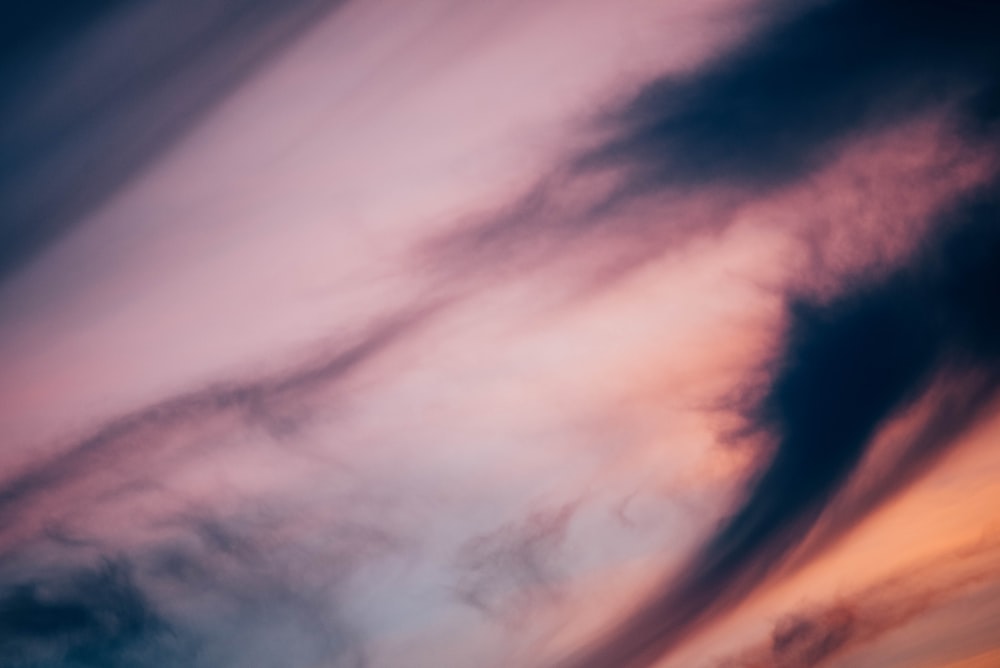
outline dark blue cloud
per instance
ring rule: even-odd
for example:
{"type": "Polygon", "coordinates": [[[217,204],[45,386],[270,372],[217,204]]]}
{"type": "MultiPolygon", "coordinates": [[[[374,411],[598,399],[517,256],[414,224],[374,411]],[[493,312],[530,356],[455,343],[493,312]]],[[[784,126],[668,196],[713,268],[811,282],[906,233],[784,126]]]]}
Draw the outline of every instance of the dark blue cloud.
{"type": "MultiPolygon", "coordinates": [[[[920,249],[900,270],[851,277],[838,296],[828,300],[789,296],[785,339],[765,385],[746,413],[753,431],[773,444],[773,454],[745,491],[745,500],[701,548],[684,571],[604,639],[566,663],[574,668],[640,667],[651,664],[707,620],[734,605],[783,565],[857,468],[878,429],[944,377],[950,378],[951,402],[935,411],[880,485],[857,499],[813,550],[823,548],[922,473],[994,404],[1000,387],[1000,205],[1000,180],[960,197],[938,215],[920,249]]],[[[649,84],[612,120],[618,135],[580,160],[578,169],[624,168],[623,186],[608,199],[611,205],[663,188],[727,184],[754,194],[801,179],[836,153],[843,141],[937,105],[952,105],[957,125],[982,148],[996,156],[997,87],[1000,82],[1000,5],[980,2],[939,3],[848,0],[821,4],[752,38],[747,44],[687,79],[666,79],[649,84]]]]}
{"type": "Polygon", "coordinates": [[[107,559],[93,566],[83,566],[37,577],[0,583],[0,664],[6,668],[116,668],[128,666],[183,666],[186,653],[177,643],[172,630],[136,583],[129,562],[107,559]]]}
{"type": "Polygon", "coordinates": [[[564,252],[566,242],[589,238],[606,245],[604,234],[638,238],[645,255],[657,253],[688,238],[722,229],[731,222],[730,205],[765,195],[776,189],[801,182],[863,137],[934,110],[947,113],[972,144],[994,134],[1000,108],[1000,4],[969,0],[952,3],[893,0],[845,0],[802,3],[773,3],[771,24],[689,74],[665,76],[642,84],[636,93],[597,118],[599,143],[569,156],[512,205],[443,239],[433,248],[462,269],[507,266],[515,261],[539,262],[564,252]],[[717,212],[697,220],[672,211],[658,215],[655,196],[696,192],[712,192],[717,212]],[[654,202],[637,223],[621,215],[629,206],[654,202]],[[564,192],[589,193],[567,206],[564,192]]]}
{"type": "Polygon", "coordinates": [[[1000,67],[1000,42],[997,38],[1000,8],[996,3],[967,0],[949,3],[894,0],[846,0],[820,3],[801,14],[801,5],[789,3],[786,17],[710,65],[687,76],[665,78],[649,83],[607,120],[613,133],[611,139],[579,158],[578,170],[621,167],[629,173],[618,197],[628,198],[663,187],[723,183],[760,190],[796,181],[834,155],[845,140],[916,114],[933,105],[956,101],[978,120],[993,114],[1000,67]]]}
{"type": "Polygon", "coordinates": [[[996,181],[950,205],[935,221],[934,232],[904,267],[884,274],[857,277],[831,300],[789,299],[787,332],[769,381],[746,415],[754,431],[773,442],[774,452],[758,476],[749,483],[743,503],[709,539],[679,576],[601,644],[569,664],[575,668],[637,667],[649,665],[707,619],[738,602],[782,565],[857,467],[880,427],[927,391],[937,379],[950,378],[958,410],[946,404],[937,410],[878,489],[853,508],[851,522],[855,522],[910,482],[995,404],[1000,390],[1000,202],[1000,181],[996,181]]]}

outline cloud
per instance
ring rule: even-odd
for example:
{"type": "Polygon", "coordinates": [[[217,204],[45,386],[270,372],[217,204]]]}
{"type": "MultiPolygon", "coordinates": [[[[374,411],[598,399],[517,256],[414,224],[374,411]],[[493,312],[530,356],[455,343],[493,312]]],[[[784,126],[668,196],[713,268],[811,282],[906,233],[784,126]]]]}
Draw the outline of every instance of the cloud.
{"type": "Polygon", "coordinates": [[[536,603],[556,598],[561,577],[558,565],[559,556],[576,509],[575,504],[567,504],[554,509],[537,511],[520,523],[507,524],[490,533],[470,538],[459,549],[455,564],[459,574],[456,589],[460,601],[509,626],[517,626],[523,623],[536,603]]]}
{"type": "Polygon", "coordinates": [[[48,574],[44,577],[0,582],[0,662],[7,668],[23,668],[42,666],[164,666],[184,665],[184,649],[177,643],[170,627],[135,582],[131,566],[127,561],[107,559],[94,566],[48,574]]]}
{"type": "Polygon", "coordinates": [[[357,579],[368,570],[409,553],[413,545],[381,526],[364,524],[345,518],[316,517],[315,509],[285,510],[259,503],[256,511],[251,504],[223,518],[209,512],[172,518],[169,532],[136,552],[133,558],[142,569],[149,587],[185,640],[198,648],[196,666],[237,665],[302,665],[367,666],[364,630],[347,612],[357,579]],[[322,540],[311,540],[315,534],[322,534],[322,540]]]}
{"type": "MultiPolygon", "coordinates": [[[[586,668],[648,666],[709,620],[729,610],[773,574],[809,532],[858,467],[878,430],[946,377],[958,388],[951,403],[937,410],[876,491],[853,508],[852,524],[907,485],[982,415],[1000,390],[1000,323],[994,303],[1000,291],[1000,185],[996,180],[959,197],[935,217],[930,236],[899,270],[867,271],[849,278],[834,297],[788,296],[785,340],[770,369],[770,379],[746,411],[753,432],[771,444],[767,462],[748,485],[743,503],[722,523],[680,573],[604,637],[559,665],[586,668]]],[[[612,205],[660,189],[732,185],[756,195],[801,179],[835,154],[842,141],[946,99],[960,100],[966,124],[988,130],[990,119],[982,100],[992,98],[1000,56],[990,25],[1000,16],[994,7],[979,2],[946,8],[935,3],[845,2],[823,3],[775,26],[687,80],[670,79],[649,84],[618,116],[619,135],[582,159],[576,169],[624,169],[623,186],[605,199],[612,205]]]]}
{"type": "MultiPolygon", "coordinates": [[[[945,112],[963,141],[996,158],[996,92],[1000,84],[1000,51],[993,33],[1000,11],[988,3],[966,2],[946,8],[938,3],[846,0],[778,11],[781,18],[737,48],[687,75],[654,80],[608,118],[600,144],[558,166],[502,211],[440,240],[447,262],[473,272],[494,266],[490,257],[504,257],[501,276],[578,251],[582,239],[607,252],[623,240],[638,239],[646,253],[731,224],[736,207],[807,180],[860,139],[929,112],[945,112]],[[699,195],[711,202],[698,210],[699,195]]],[[[879,430],[935,388],[948,387],[947,398],[880,479],[813,548],[820,550],[919,477],[992,406],[1000,386],[1000,325],[993,305],[1000,288],[1000,236],[996,231],[1000,197],[996,178],[969,192],[953,192],[925,227],[931,231],[914,252],[905,251],[902,268],[873,267],[844,278],[834,297],[788,293],[785,338],[752,405],[743,407],[754,434],[770,446],[759,473],[748,483],[743,501],[676,577],[605,636],[559,665],[575,668],[648,666],[699,627],[734,606],[784,565],[858,470],[879,430]]]]}
{"type": "Polygon", "coordinates": [[[747,488],[745,501],[720,527],[676,578],[595,647],[564,664],[576,668],[649,665],[697,627],[736,604],[768,578],[811,529],[827,505],[854,472],[879,428],[926,392],[942,373],[955,377],[968,389],[961,395],[962,411],[938,411],[899,472],[884,482],[885,493],[870,501],[878,504],[912,480],[916,462],[944,450],[979,417],[1000,388],[1000,322],[994,302],[1000,286],[1000,184],[994,181],[941,214],[923,248],[903,267],[882,275],[853,277],[840,294],[824,302],[792,296],[789,301],[787,332],[769,382],[747,414],[754,428],[774,440],[773,455],[747,488]]]}
{"type": "Polygon", "coordinates": [[[396,315],[376,325],[352,345],[312,363],[269,377],[241,383],[221,384],[173,397],[111,420],[52,456],[5,480],[0,486],[0,516],[4,521],[1,545],[17,541],[17,531],[31,530],[30,524],[52,514],[67,502],[63,488],[111,473],[116,485],[121,485],[120,474],[129,474],[129,462],[143,461],[137,472],[147,471],[152,457],[166,466],[178,452],[174,439],[185,437],[189,448],[199,444],[200,440],[189,436],[202,432],[208,433],[221,421],[229,432],[257,428],[272,438],[280,439],[299,425],[313,398],[334,387],[414,331],[435,312],[434,306],[396,315]]]}
{"type": "Polygon", "coordinates": [[[169,1],[129,3],[107,1],[83,5],[49,0],[39,3],[10,2],[0,14],[3,36],[12,36],[0,52],[0,82],[8,95],[0,107],[0,206],[5,211],[0,230],[0,280],[4,280],[136,176],[256,70],[344,0],[295,0],[288,2],[233,0],[205,3],[180,11],[169,1]]]}
{"type": "MultiPolygon", "coordinates": [[[[716,62],[685,77],[668,77],[649,83],[609,119],[613,137],[581,157],[576,166],[583,171],[622,166],[626,171],[620,196],[634,196],[653,189],[726,182],[758,192],[799,180],[835,155],[843,141],[917,113],[944,100],[987,94],[999,83],[996,77],[1000,54],[992,27],[1000,18],[1000,10],[988,3],[969,1],[947,6],[934,2],[842,0],[837,2],[813,2],[804,12],[791,3],[779,13],[786,15],[716,62]]],[[[986,103],[968,108],[977,115],[987,112],[986,103]]]]}
{"type": "MultiPolygon", "coordinates": [[[[66,247],[75,268],[98,265],[117,235],[148,234],[141,252],[106,266],[90,288],[57,294],[78,272],[52,259],[6,287],[24,289],[12,308],[24,317],[5,352],[15,369],[7,424],[42,432],[105,409],[97,427],[41,448],[11,450],[18,467],[0,480],[0,649],[27,666],[449,666],[515,657],[519,665],[565,651],[567,668],[635,668],[652,664],[776,578],[815,557],[935,466],[961,436],[995,408],[1000,390],[1000,179],[980,185],[996,150],[998,48],[987,34],[1000,13],[986,4],[848,0],[767,4],[768,26],[700,64],[648,82],[586,129],[585,146],[520,174],[547,174],[502,209],[433,238],[420,266],[399,266],[434,226],[422,217],[474,209],[499,195],[465,188],[465,177],[421,180],[434,155],[480,153],[479,120],[460,118],[508,67],[532,68],[559,44],[533,33],[566,25],[578,8],[467,7],[431,0],[399,14],[387,2],[367,1],[322,39],[311,39],[201,139],[86,242],[66,247]],[[308,328],[336,326],[415,295],[452,294],[447,317],[421,300],[305,364],[207,386],[183,381],[308,336],[308,328]],[[616,500],[638,488],[644,518],[573,504],[511,514],[542,486],[570,499],[584,487],[616,500]],[[626,272],[633,281],[554,310],[552,285],[523,269],[555,264],[601,288],[626,272]],[[697,464],[732,414],[744,421],[745,450],[716,467],[697,464]],[[258,149],[242,137],[265,125],[283,128],[266,142],[274,162],[228,175],[221,191],[212,178],[258,149]],[[688,496],[719,521],[693,554],[677,508],[688,496]],[[699,403],[749,367],[750,392],[721,418],[699,403]],[[872,449],[889,427],[916,416],[884,460],[872,449]],[[174,215],[162,205],[191,211],[184,228],[220,223],[203,234],[165,232],[174,215]],[[681,246],[691,251],[666,270],[648,260],[681,246]],[[603,635],[589,633],[612,611],[633,609],[603,635]],[[445,140],[412,128],[456,126],[445,140]],[[776,336],[757,367],[764,329],[776,336]],[[482,289],[481,272],[510,281],[482,289]],[[646,576],[680,565],[668,582],[646,576]],[[907,239],[866,248],[901,231],[907,239]],[[451,69],[449,53],[469,54],[451,69]]],[[[158,0],[139,7],[102,3],[50,25],[28,14],[14,22],[32,36],[12,40],[0,72],[24,102],[0,106],[0,199],[12,222],[0,232],[0,281],[116,192],[264,62],[339,2],[254,3],[220,0],[181,18],[158,0]],[[147,31],[155,37],[120,64],[118,54],[147,31]]],[[[877,591],[798,611],[780,621],[758,655],[788,666],[819,664],[910,618],[875,606],[877,591]]],[[[648,10],[605,1],[593,17],[648,10]]],[[[471,154],[447,168],[476,173],[471,154]]],[[[664,17],[706,11],[671,4],[664,17]]],[[[916,601],[900,588],[878,600],[916,601]]]]}
{"type": "Polygon", "coordinates": [[[612,110],[598,115],[589,147],[570,150],[520,196],[491,214],[469,222],[429,244],[435,262],[467,272],[493,271],[503,276],[565,257],[577,242],[609,250],[634,244],[622,264],[633,266],[697,236],[715,233],[732,225],[740,206],[805,182],[861,141],[930,113],[944,114],[963,140],[979,146],[998,118],[1000,55],[992,28],[1000,19],[1000,10],[987,3],[969,1],[946,7],[933,2],[842,0],[806,3],[774,3],[757,12],[771,15],[771,24],[697,69],[648,81],[627,101],[610,103],[612,110]]]}
{"type": "Polygon", "coordinates": [[[975,585],[996,581],[997,548],[995,541],[948,555],[946,560],[930,562],[900,573],[875,585],[823,605],[808,606],[782,616],[774,625],[770,638],[755,646],[714,663],[717,668],[811,668],[826,665],[856,649],[866,646],[952,600],[960,597],[975,585]]]}
{"type": "Polygon", "coordinates": [[[825,510],[809,537],[795,551],[792,568],[803,565],[841,540],[866,517],[933,469],[949,450],[949,445],[955,442],[972,426],[987,418],[995,409],[1000,380],[995,369],[981,373],[968,368],[964,374],[948,373],[933,382],[914,411],[927,404],[932,404],[915,429],[893,439],[891,452],[883,454],[870,448],[865,456],[878,461],[866,461],[825,510]]]}
{"type": "Polygon", "coordinates": [[[3,668],[63,666],[219,666],[326,665],[350,668],[367,665],[363,628],[347,615],[351,588],[371,566],[413,551],[412,537],[398,531],[391,518],[347,490],[337,491],[339,503],[330,505],[307,494],[234,489],[217,479],[206,496],[184,486],[185,467],[205,468],[207,458],[220,457],[220,465],[246,473],[253,439],[234,439],[234,435],[254,433],[279,446],[267,464],[288,466],[287,439],[298,438],[308,419],[340,398],[345,383],[406,340],[437,313],[437,305],[409,309],[377,322],[338,350],[263,377],[186,392],[115,418],[2,483],[0,494],[0,655],[3,668]]]}
{"type": "Polygon", "coordinates": [[[344,610],[354,580],[366,569],[405,552],[408,544],[383,528],[342,520],[314,526],[299,515],[257,505],[222,517],[216,511],[174,516],[154,537],[137,546],[108,545],[99,539],[58,542],[57,550],[43,538],[6,551],[0,564],[0,665],[9,668],[45,666],[238,666],[301,665],[362,666],[366,661],[363,635],[344,610]],[[323,540],[311,544],[301,532],[322,529],[323,540]]]}

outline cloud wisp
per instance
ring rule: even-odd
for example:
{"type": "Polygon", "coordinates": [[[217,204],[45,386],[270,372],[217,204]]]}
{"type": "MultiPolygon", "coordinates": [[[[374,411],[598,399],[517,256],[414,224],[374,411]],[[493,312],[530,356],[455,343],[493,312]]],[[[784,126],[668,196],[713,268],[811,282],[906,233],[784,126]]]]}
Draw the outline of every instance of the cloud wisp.
{"type": "Polygon", "coordinates": [[[180,11],[170,2],[129,3],[109,1],[86,4],[56,2],[12,3],[0,16],[6,38],[0,57],[0,82],[7,94],[0,106],[0,205],[5,211],[0,229],[0,281],[8,277],[120,189],[173,145],[214,107],[327,13],[341,5],[345,0],[294,0],[290,2],[223,0],[180,11]]]}
{"type": "Polygon", "coordinates": [[[456,566],[460,574],[456,587],[457,595],[461,601],[480,611],[489,618],[514,627],[524,623],[539,599],[556,599],[560,579],[555,556],[562,547],[575,510],[574,505],[565,505],[555,509],[537,511],[519,525],[508,524],[490,533],[470,538],[459,550],[456,566]]]}
{"type": "Polygon", "coordinates": [[[904,627],[929,611],[961,596],[979,585],[996,582],[999,553],[994,539],[994,543],[982,542],[947,556],[902,572],[863,590],[839,597],[834,601],[821,605],[808,606],[782,616],[775,622],[770,638],[735,655],[712,663],[717,668],[809,668],[827,665],[853,651],[876,642],[882,637],[904,627]]]}
{"type": "Polygon", "coordinates": [[[164,446],[180,435],[210,428],[214,422],[224,421],[229,429],[259,428],[276,439],[293,430],[314,396],[319,396],[410,334],[433,314],[434,307],[403,314],[377,325],[357,343],[321,361],[268,378],[249,382],[221,385],[171,398],[112,420],[49,458],[3,481],[0,487],[0,517],[4,521],[0,533],[0,546],[17,544],[19,531],[30,530],[52,510],[50,500],[63,497],[57,489],[85,482],[89,478],[119,466],[127,459],[155,457],[167,462],[174,453],[164,446]]]}

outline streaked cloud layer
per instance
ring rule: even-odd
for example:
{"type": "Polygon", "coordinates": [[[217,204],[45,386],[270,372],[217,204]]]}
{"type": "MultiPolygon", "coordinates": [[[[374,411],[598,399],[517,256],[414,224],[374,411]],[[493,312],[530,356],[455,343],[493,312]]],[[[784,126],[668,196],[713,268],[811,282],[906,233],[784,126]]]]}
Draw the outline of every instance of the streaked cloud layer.
{"type": "Polygon", "coordinates": [[[349,666],[587,668],[991,665],[997,645],[1000,357],[999,9],[987,2],[783,1],[442,0],[216,1],[182,8],[173,3],[45,3],[5,9],[0,144],[0,362],[0,665],[13,668],[79,666],[349,666]]]}

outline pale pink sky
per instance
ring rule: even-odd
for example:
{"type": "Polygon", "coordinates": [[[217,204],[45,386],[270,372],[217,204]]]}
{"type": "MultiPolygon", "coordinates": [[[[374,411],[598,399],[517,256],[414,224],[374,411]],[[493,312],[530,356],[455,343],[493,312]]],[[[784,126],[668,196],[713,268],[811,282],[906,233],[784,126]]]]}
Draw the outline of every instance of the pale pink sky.
{"type": "MultiPolygon", "coordinates": [[[[373,667],[548,666],[594,641],[672,575],[742,499],[743,484],[766,463],[767,450],[732,438],[742,421],[730,399],[781,352],[788,294],[819,298],[910,261],[936,212],[956,194],[990,180],[995,156],[959,135],[946,101],[892,126],[860,130],[845,139],[819,168],[789,185],[748,195],[719,186],[667,188],[609,216],[612,223],[592,234],[557,232],[524,257],[506,250],[470,269],[426,250],[500,214],[597,136],[592,121],[654,76],[696,73],[772,19],[772,5],[749,0],[667,1],[354,0],[316,25],[219,105],[147,170],[0,288],[0,468],[5,482],[28,479],[1,521],[0,547],[54,567],[76,558],[53,551],[46,535],[81,549],[147,558],[151,594],[165,613],[204,633],[217,665],[345,665],[362,652],[373,667]],[[221,588],[196,594],[155,580],[167,545],[178,554],[197,553],[221,588]],[[714,231],[687,235],[651,232],[662,219],[714,231]]],[[[923,666],[905,652],[934,626],[941,639],[921,654],[928,668],[997,650],[985,624],[952,643],[968,620],[1000,619],[995,603],[980,594],[997,588],[998,428],[994,419],[826,552],[714,617],[656,666],[764,666],[773,630],[781,619],[856,600],[864,616],[869,595],[909,601],[919,567],[948,584],[972,566],[978,578],[933,597],[877,634],[856,636],[827,666],[923,666]]],[[[582,195],[550,202],[540,221],[572,220],[596,193],[583,180],[582,195]]]]}

